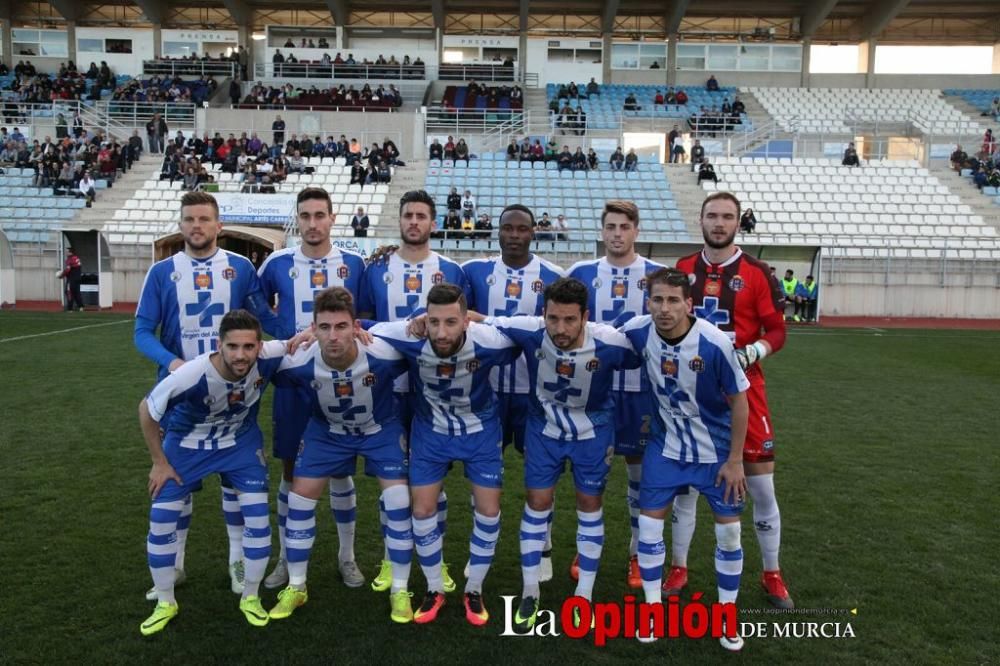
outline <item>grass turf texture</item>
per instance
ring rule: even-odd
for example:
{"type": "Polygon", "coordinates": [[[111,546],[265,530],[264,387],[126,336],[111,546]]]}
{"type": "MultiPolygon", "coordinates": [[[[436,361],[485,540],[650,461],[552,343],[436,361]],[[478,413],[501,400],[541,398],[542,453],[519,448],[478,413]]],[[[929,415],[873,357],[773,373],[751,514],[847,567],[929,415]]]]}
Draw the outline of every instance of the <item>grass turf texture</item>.
{"type": "MultiPolygon", "coordinates": [[[[491,623],[481,630],[465,623],[460,594],[471,522],[467,486],[458,468],[449,477],[450,514],[445,556],[459,585],[433,626],[392,625],[387,594],[345,589],[336,576],[337,534],[325,498],[320,504],[318,538],[310,568],[310,601],[291,618],[258,630],[246,624],[228,587],[225,534],[217,479],[197,495],[187,554],[188,583],[177,591],[182,612],[163,633],[144,640],[137,628],[153,607],[141,597],[150,584],[145,558],[148,459],[137,423],[136,406],[153,381],[153,367],[133,349],[131,324],[116,315],[0,312],[0,364],[5,382],[0,398],[0,444],[5,458],[0,477],[0,568],[4,573],[0,661],[12,663],[215,662],[262,659],[270,663],[438,663],[659,661],[671,657],[714,661],[793,660],[797,662],[986,663],[998,656],[986,612],[995,605],[997,540],[991,499],[998,472],[996,397],[1000,391],[1000,369],[995,351],[1000,333],[947,331],[794,330],[784,351],[765,362],[778,447],[777,487],[783,522],[782,565],[799,608],[859,609],[856,617],[818,612],[792,616],[756,615],[750,609],[768,606],[758,583],[761,565],[749,508],[743,519],[744,575],[740,598],[741,621],[851,621],[856,639],[753,639],[740,656],[726,655],[714,640],[671,640],[648,646],[624,639],[596,649],[589,640],[504,638],[501,595],[521,592],[517,535],[523,498],[520,458],[508,449],[501,541],[484,592],[491,623]],[[4,339],[116,321],[123,323],[10,342],[4,339]]],[[[597,601],[622,600],[628,538],[624,462],[617,460],[605,499],[606,544],[594,596],[597,601]]],[[[575,589],[566,572],[575,550],[575,521],[570,478],[564,474],[556,504],[554,580],[542,586],[543,608],[555,609],[575,589]]],[[[371,479],[358,477],[358,561],[370,581],[381,555],[376,516],[377,486],[371,479]]],[[[703,501],[691,557],[691,589],[716,599],[710,512],[703,501]]],[[[425,587],[415,557],[411,582],[416,607],[425,587]]],[[[259,418],[270,443],[269,396],[259,418]]],[[[272,498],[280,466],[271,460],[272,498]]],[[[275,591],[265,591],[265,608],[275,604],[275,591]]]]}

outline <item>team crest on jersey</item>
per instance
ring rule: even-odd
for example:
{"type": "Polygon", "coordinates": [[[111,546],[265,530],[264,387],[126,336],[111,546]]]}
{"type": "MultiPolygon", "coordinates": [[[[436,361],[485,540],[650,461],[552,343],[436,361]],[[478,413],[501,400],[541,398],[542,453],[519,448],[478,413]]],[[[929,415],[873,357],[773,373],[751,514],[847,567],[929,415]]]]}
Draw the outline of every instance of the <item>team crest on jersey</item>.
{"type": "Polygon", "coordinates": [[[393,280],[393,276],[391,273],[387,272],[385,273],[384,273],[382,278],[384,283],[386,284],[390,284],[393,280]]]}
{"type": "Polygon", "coordinates": [[[442,284],[445,280],[445,275],[441,272],[435,272],[432,276],[431,281],[433,285],[437,285],[442,284]]]}
{"type": "Polygon", "coordinates": [[[455,370],[456,366],[453,364],[445,364],[441,363],[437,365],[436,376],[444,378],[454,378],[455,374],[455,370]]]}
{"type": "Polygon", "coordinates": [[[711,296],[718,296],[720,292],[720,284],[716,281],[709,281],[705,286],[704,290],[706,295],[711,296]]]}
{"type": "Polygon", "coordinates": [[[627,278],[617,278],[612,280],[612,297],[614,298],[621,299],[626,297],[628,292],[628,287],[627,278]]]}
{"type": "Polygon", "coordinates": [[[370,373],[363,378],[362,382],[363,386],[368,387],[375,386],[377,379],[376,374],[370,373]]]}
{"type": "Polygon", "coordinates": [[[689,368],[696,373],[700,373],[704,371],[705,367],[705,362],[701,357],[696,355],[689,362],[689,368]]]}
{"type": "Polygon", "coordinates": [[[673,358],[663,358],[661,361],[661,371],[664,376],[677,377],[677,365],[673,358]]]}
{"type": "Polygon", "coordinates": [[[298,267],[293,266],[288,270],[288,275],[290,279],[294,280],[298,278],[300,273],[298,267]]]}
{"type": "Polygon", "coordinates": [[[769,439],[770,440],[765,440],[762,444],[762,450],[766,452],[772,451],[774,447],[774,441],[769,439]]]}
{"type": "Polygon", "coordinates": [[[254,384],[254,388],[258,390],[263,386],[265,381],[263,377],[259,377],[255,380],[254,384]]]}
{"type": "Polygon", "coordinates": [[[533,292],[537,294],[543,292],[545,286],[542,280],[536,280],[532,282],[531,288],[533,292]]]}
{"type": "Polygon", "coordinates": [[[585,369],[591,373],[595,372],[599,369],[600,365],[599,359],[593,358],[585,364],[585,369]]]}
{"type": "Polygon", "coordinates": [[[212,289],[212,275],[209,273],[199,273],[194,276],[195,286],[198,289],[212,289]]]}
{"type": "Polygon", "coordinates": [[[334,392],[336,397],[340,398],[354,396],[353,388],[353,384],[350,380],[346,381],[341,380],[336,382],[334,386],[334,392]]]}
{"type": "Polygon", "coordinates": [[[469,373],[474,373],[479,370],[481,366],[481,362],[477,359],[471,359],[466,364],[466,368],[469,373]]]}
{"type": "Polygon", "coordinates": [[[515,299],[520,297],[522,289],[520,281],[508,281],[506,285],[505,294],[507,298],[511,298],[515,299]]]}
{"type": "Polygon", "coordinates": [[[314,380],[310,382],[310,387],[313,391],[317,391],[317,392],[321,390],[323,385],[319,380],[314,379],[314,380]]]}
{"type": "Polygon", "coordinates": [[[417,273],[406,274],[404,281],[404,293],[420,293],[422,286],[422,276],[417,273]]]}
{"type": "Polygon", "coordinates": [[[222,276],[224,280],[231,281],[235,280],[237,273],[235,269],[231,267],[226,267],[222,272],[222,276]]]}
{"type": "Polygon", "coordinates": [[[599,277],[595,277],[592,282],[592,287],[595,289],[599,289],[602,285],[603,284],[600,278],[599,277]]]}
{"type": "Polygon", "coordinates": [[[322,288],[327,286],[327,274],[325,270],[319,270],[315,271],[311,271],[310,281],[314,289],[322,288]]]}
{"type": "Polygon", "coordinates": [[[206,395],[203,399],[203,403],[207,406],[211,405],[214,401],[214,397],[210,395],[206,395]]]}
{"type": "Polygon", "coordinates": [[[485,281],[488,286],[494,286],[496,283],[496,277],[492,274],[491,274],[487,276],[485,281]]]}
{"type": "Polygon", "coordinates": [[[557,362],[555,370],[557,375],[568,378],[572,378],[575,374],[575,363],[569,360],[564,360],[564,359],[557,362]]]}
{"type": "Polygon", "coordinates": [[[228,403],[231,407],[244,402],[245,396],[245,392],[242,390],[233,390],[228,395],[228,403]]]}
{"type": "Polygon", "coordinates": [[[181,275],[179,272],[175,271],[169,275],[171,281],[175,283],[179,282],[181,279],[181,275]]]}
{"type": "Polygon", "coordinates": [[[541,349],[537,349],[534,354],[536,359],[539,360],[543,360],[545,357],[545,352],[541,349]]]}
{"type": "Polygon", "coordinates": [[[639,280],[638,284],[638,288],[639,290],[644,292],[646,290],[647,286],[647,281],[645,277],[644,277],[639,280]]]}
{"type": "Polygon", "coordinates": [[[739,275],[734,275],[728,283],[729,288],[734,292],[738,293],[744,288],[745,284],[743,278],[739,275]]]}
{"type": "Polygon", "coordinates": [[[337,275],[340,280],[345,280],[349,277],[350,273],[349,267],[346,265],[340,265],[337,270],[337,275]]]}

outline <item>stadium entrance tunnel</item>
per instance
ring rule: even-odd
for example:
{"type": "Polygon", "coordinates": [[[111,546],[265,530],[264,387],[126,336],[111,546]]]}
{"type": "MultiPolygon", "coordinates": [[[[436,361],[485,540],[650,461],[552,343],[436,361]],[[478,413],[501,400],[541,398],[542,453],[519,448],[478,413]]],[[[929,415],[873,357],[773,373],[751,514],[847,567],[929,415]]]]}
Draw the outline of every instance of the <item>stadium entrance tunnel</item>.
{"type": "MultiPolygon", "coordinates": [[[[68,249],[72,247],[81,262],[82,274],[81,295],[84,305],[90,307],[109,308],[113,306],[114,283],[110,248],[107,240],[101,232],[96,230],[64,230],[60,236],[59,257],[59,267],[63,268],[68,249]]],[[[61,293],[63,306],[66,305],[67,296],[64,288],[61,293]]]]}
{"type": "MultiPolygon", "coordinates": [[[[266,254],[282,249],[285,245],[285,234],[282,229],[258,226],[224,225],[218,240],[219,247],[252,259],[252,255],[256,251],[258,260],[254,265],[259,266],[266,254]]],[[[179,232],[175,232],[155,240],[153,251],[155,262],[170,256],[183,249],[183,238],[179,232]]]]}

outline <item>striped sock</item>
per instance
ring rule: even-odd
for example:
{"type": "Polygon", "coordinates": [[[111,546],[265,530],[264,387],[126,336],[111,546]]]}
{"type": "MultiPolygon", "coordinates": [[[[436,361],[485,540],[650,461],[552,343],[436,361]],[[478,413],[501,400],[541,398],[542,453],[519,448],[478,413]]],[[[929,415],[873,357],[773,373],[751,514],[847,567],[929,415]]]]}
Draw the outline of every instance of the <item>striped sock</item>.
{"type": "Polygon", "coordinates": [[[279,541],[279,559],[287,561],[286,530],[287,518],[289,510],[289,495],[291,483],[282,477],[279,485],[277,497],[277,510],[279,541]]]}
{"type": "Polygon", "coordinates": [[[236,491],[222,485],[222,506],[229,544],[229,556],[228,563],[232,564],[241,560],[243,556],[243,548],[242,543],[244,527],[244,519],[236,491]]]}
{"type": "Polygon", "coordinates": [[[287,517],[284,528],[286,549],[285,554],[289,576],[289,584],[298,589],[304,589],[306,585],[308,563],[315,540],[316,530],[316,508],[318,500],[307,498],[290,491],[288,496],[287,517]]]}
{"type": "Polygon", "coordinates": [[[717,544],[715,562],[719,603],[735,603],[737,598],[743,565],[743,552],[741,546],[741,525],[739,521],[725,524],[716,523],[715,528],[717,544]]]}
{"type": "Polygon", "coordinates": [[[470,540],[470,572],[464,592],[474,592],[481,593],[484,580],[493,561],[500,530],[500,514],[490,517],[475,511],[474,516],[474,527],[470,540]]]}
{"type": "Polygon", "coordinates": [[[638,519],[639,530],[638,559],[646,603],[661,603],[661,584],[665,559],[665,546],[663,538],[664,526],[664,520],[644,515],[640,515],[638,519]]]}
{"type": "Polygon", "coordinates": [[[413,537],[409,491],[407,485],[394,485],[385,489],[382,494],[382,501],[385,507],[386,523],[384,531],[384,539],[387,557],[391,561],[392,573],[391,593],[407,589],[411,566],[414,541],[413,537]]]}
{"type": "Polygon", "coordinates": [[[159,601],[171,603],[176,603],[174,595],[175,570],[177,547],[177,525],[185,500],[176,500],[169,502],[153,502],[150,511],[150,522],[147,540],[147,561],[159,601]]]}
{"type": "Polygon", "coordinates": [[[175,569],[180,570],[184,570],[187,538],[192,516],[193,508],[193,497],[189,494],[185,500],[177,525],[177,553],[175,563],[175,569]]]}
{"type": "Polygon", "coordinates": [[[642,467],[641,463],[631,464],[626,465],[628,478],[627,501],[630,516],[631,536],[629,548],[629,557],[637,555],[640,538],[639,529],[639,517],[640,513],[639,502],[639,498],[641,474],[642,467]]]}
{"type": "Polygon", "coordinates": [[[547,530],[551,524],[552,509],[537,511],[533,510],[526,504],[523,511],[520,527],[520,547],[523,584],[522,596],[539,598],[540,594],[539,577],[539,567],[547,530]]]}
{"type": "Polygon", "coordinates": [[[549,511],[546,524],[546,530],[543,551],[551,551],[552,547],[552,527],[554,519],[554,499],[549,511]]]}
{"type": "Polygon", "coordinates": [[[694,488],[689,488],[688,494],[680,494],[676,496],[673,503],[672,524],[672,565],[687,568],[687,559],[696,524],[696,511],[699,494],[694,488]]]}
{"type": "Polygon", "coordinates": [[[443,538],[447,530],[448,506],[448,498],[446,492],[442,489],[439,494],[438,501],[437,510],[438,530],[443,538]]]}
{"type": "Polygon", "coordinates": [[[578,511],[577,547],[579,558],[579,576],[575,596],[591,599],[594,584],[603,547],[604,537],[603,509],[592,512],[578,511]]]}
{"type": "Polygon", "coordinates": [[[436,592],[443,593],[443,582],[441,565],[442,559],[443,538],[439,530],[437,514],[424,518],[412,518],[413,537],[419,562],[426,579],[428,592],[436,592]]]}
{"type": "Polygon", "coordinates": [[[349,476],[340,478],[332,477],[329,482],[330,505],[336,523],[339,543],[338,559],[343,562],[353,562],[355,558],[354,549],[356,518],[356,493],[353,478],[349,476]]]}
{"type": "Polygon", "coordinates": [[[271,532],[270,528],[268,496],[266,492],[243,492],[238,495],[239,506],[245,523],[242,542],[244,566],[244,587],[243,598],[258,595],[260,583],[264,577],[266,568],[271,551],[271,532]]]}

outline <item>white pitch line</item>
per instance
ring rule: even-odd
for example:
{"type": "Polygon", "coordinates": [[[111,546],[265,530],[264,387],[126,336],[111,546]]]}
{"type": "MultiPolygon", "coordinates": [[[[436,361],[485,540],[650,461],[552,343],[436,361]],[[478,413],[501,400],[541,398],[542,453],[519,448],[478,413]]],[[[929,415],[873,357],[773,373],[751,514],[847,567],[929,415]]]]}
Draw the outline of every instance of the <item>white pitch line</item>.
{"type": "Polygon", "coordinates": [[[131,322],[131,319],[125,319],[117,321],[74,327],[41,333],[14,337],[6,338],[0,338],[0,343],[6,343],[35,338],[60,334],[70,332],[125,323],[131,322]]]}

